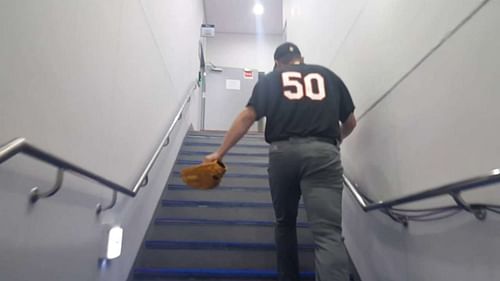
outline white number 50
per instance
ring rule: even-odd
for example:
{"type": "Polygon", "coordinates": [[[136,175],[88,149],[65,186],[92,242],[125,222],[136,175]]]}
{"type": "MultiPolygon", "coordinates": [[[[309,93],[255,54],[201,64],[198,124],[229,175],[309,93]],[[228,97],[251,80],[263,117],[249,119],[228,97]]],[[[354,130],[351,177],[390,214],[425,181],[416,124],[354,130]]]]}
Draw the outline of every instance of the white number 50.
{"type": "Polygon", "coordinates": [[[323,100],[326,96],[325,91],[325,87],[324,78],[318,73],[310,73],[304,76],[302,81],[302,74],[298,72],[283,72],[282,75],[283,87],[293,87],[293,90],[285,90],[283,93],[288,99],[293,100],[297,100],[302,99],[304,95],[313,100],[323,100]],[[313,83],[316,83],[316,92],[313,87],[313,83]]]}

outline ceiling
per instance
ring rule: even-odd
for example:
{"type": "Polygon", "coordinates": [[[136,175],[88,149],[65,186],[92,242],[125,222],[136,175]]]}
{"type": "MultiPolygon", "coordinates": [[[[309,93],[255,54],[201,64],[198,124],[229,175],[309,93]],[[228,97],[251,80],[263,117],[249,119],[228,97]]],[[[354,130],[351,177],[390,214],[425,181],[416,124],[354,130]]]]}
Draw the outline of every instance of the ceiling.
{"type": "Polygon", "coordinates": [[[261,30],[260,34],[282,34],[283,28],[283,23],[282,0],[208,0],[204,0],[206,24],[215,24],[215,33],[232,33],[257,34],[259,29],[261,30]],[[252,11],[255,1],[259,1],[264,7],[264,14],[259,16],[255,16],[252,11]]]}

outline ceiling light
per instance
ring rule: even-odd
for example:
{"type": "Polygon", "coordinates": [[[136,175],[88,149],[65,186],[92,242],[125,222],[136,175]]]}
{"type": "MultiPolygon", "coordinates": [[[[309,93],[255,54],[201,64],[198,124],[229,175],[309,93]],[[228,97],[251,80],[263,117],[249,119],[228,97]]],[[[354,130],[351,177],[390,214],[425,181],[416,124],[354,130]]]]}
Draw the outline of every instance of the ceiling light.
{"type": "Polygon", "coordinates": [[[264,8],[262,4],[260,3],[256,3],[253,8],[253,13],[256,15],[262,15],[264,12],[264,8]]]}

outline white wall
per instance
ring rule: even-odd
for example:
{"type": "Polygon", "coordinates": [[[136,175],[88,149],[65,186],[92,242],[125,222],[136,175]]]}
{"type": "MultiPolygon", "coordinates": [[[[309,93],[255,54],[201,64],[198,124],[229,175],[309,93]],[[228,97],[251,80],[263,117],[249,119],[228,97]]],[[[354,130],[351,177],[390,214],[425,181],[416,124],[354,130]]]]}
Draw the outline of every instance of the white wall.
{"type": "Polygon", "coordinates": [[[0,53],[2,64],[1,86],[2,92],[0,109],[2,113],[0,144],[18,136],[24,136],[40,146],[69,159],[76,159],[82,165],[122,183],[128,183],[137,178],[137,173],[152,152],[151,144],[156,143],[165,129],[165,125],[181,102],[189,83],[196,78],[199,29],[202,12],[193,15],[197,1],[190,4],[173,2],[168,5],[161,1],[116,0],[107,2],[97,1],[74,1],[62,4],[58,1],[45,1],[39,4],[28,1],[7,1],[1,9],[3,26],[0,53]],[[127,149],[125,154],[117,142],[133,149],[127,149]],[[172,16],[176,12],[186,17],[172,16]],[[175,48],[173,42],[183,47],[175,48]],[[140,138],[130,137],[141,134],[140,138]],[[169,36],[177,40],[167,40],[169,36]]]}
{"type": "MultiPolygon", "coordinates": [[[[375,200],[393,198],[442,184],[482,174],[500,166],[500,131],[495,129],[500,118],[498,76],[500,37],[496,29],[499,23],[500,2],[491,0],[464,25],[460,25],[483,1],[394,1],[390,0],[368,1],[332,1],[327,4],[323,1],[308,1],[307,5],[299,1],[289,0],[284,9],[299,6],[300,12],[286,11],[288,23],[288,40],[296,42],[303,51],[306,60],[327,65],[344,79],[357,105],[356,115],[362,117],[353,135],[344,143],[342,151],[346,172],[375,200]],[[323,14],[326,9],[334,15],[329,18],[323,16],[313,23],[307,20],[313,14],[323,14]],[[335,16],[342,14],[345,18],[342,24],[336,23],[335,16]],[[450,37],[447,36],[457,27],[458,31],[450,37]]],[[[380,214],[363,214],[347,193],[344,197],[344,222],[347,245],[364,280],[500,280],[500,272],[492,262],[500,258],[494,233],[498,233],[497,219],[492,213],[486,222],[479,223],[468,214],[434,223],[414,223],[404,230],[380,214]]],[[[466,192],[465,198],[475,202],[498,203],[500,196],[497,188],[466,192]]],[[[448,204],[453,200],[441,199],[419,205],[448,204]]]]}
{"type": "MultiPolygon", "coordinates": [[[[127,187],[132,186],[151,156],[197,76],[199,29],[203,19],[203,6],[201,1],[120,0],[100,1],[1,1],[0,10],[0,144],[21,135],[37,146],[127,187]]],[[[179,136],[167,149],[150,176],[150,184],[133,200],[120,195],[116,208],[100,217],[94,216],[95,204],[109,202],[111,192],[103,187],[71,175],[66,176],[62,190],[53,198],[41,201],[31,208],[27,204],[27,193],[32,186],[37,185],[47,190],[52,184],[56,170],[21,155],[0,166],[1,229],[0,242],[0,280],[27,280],[35,278],[39,280],[125,280],[182,140],[179,136]],[[122,224],[125,228],[124,255],[103,272],[97,269],[102,223],[122,224]]],[[[173,133],[182,136],[190,124],[187,118],[173,133]]]]}
{"type": "Polygon", "coordinates": [[[363,10],[368,0],[362,0],[340,1],[339,0],[331,1],[311,0],[307,1],[293,0],[283,0],[284,18],[287,24],[286,40],[297,44],[301,51],[306,63],[328,65],[335,57],[354,23],[363,10]]]}
{"type": "Polygon", "coordinates": [[[217,66],[222,66],[238,68],[246,68],[255,69],[259,71],[268,72],[272,70],[274,64],[273,55],[276,47],[284,41],[281,35],[263,35],[260,37],[248,34],[224,33],[216,33],[215,37],[207,38],[207,51],[206,60],[217,66]]]}
{"type": "MultiPolygon", "coordinates": [[[[391,92],[361,120],[360,126],[350,142],[345,145],[351,159],[347,164],[353,174],[362,186],[378,186],[378,191],[369,190],[372,195],[379,194],[378,198],[386,198],[420,190],[424,188],[481,174],[497,167],[500,163],[500,136],[497,130],[491,130],[500,116],[496,106],[500,103],[499,87],[496,82],[499,72],[496,66],[500,59],[496,53],[496,49],[500,44],[500,39],[492,29],[499,22],[489,17],[496,7],[496,0],[486,7],[447,41],[408,77],[391,92]],[[362,154],[364,162],[360,163],[356,161],[362,154]],[[370,144],[370,149],[362,149],[366,144],[370,144]],[[380,159],[385,159],[381,166],[380,159]]],[[[373,99],[360,94],[360,100],[373,99]]],[[[390,85],[382,88],[388,90],[390,85]]]]}

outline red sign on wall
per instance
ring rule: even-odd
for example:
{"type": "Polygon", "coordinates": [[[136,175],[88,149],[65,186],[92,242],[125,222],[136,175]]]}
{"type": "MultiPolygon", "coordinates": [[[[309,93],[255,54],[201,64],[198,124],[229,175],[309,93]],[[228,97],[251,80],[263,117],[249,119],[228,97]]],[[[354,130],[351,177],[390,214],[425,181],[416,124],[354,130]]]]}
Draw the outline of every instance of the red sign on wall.
{"type": "Polygon", "coordinates": [[[244,75],[243,75],[245,79],[253,79],[253,71],[251,70],[244,70],[244,75]]]}

